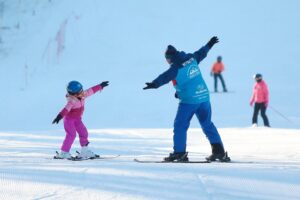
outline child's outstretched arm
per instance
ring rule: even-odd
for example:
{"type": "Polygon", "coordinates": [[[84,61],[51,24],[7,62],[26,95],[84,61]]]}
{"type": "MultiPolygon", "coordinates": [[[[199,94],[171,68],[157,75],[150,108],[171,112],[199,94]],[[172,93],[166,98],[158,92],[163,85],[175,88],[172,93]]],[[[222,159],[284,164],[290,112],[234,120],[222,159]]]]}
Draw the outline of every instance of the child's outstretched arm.
{"type": "Polygon", "coordinates": [[[84,91],[84,97],[88,97],[94,94],[99,91],[102,91],[104,87],[108,86],[109,85],[109,81],[106,81],[102,82],[102,83],[92,87],[84,91]]]}
{"type": "Polygon", "coordinates": [[[61,119],[68,114],[70,110],[71,110],[73,106],[73,102],[72,101],[68,101],[68,103],[66,105],[59,113],[53,121],[52,124],[56,124],[54,123],[58,124],[61,119]]]}
{"type": "Polygon", "coordinates": [[[59,122],[59,121],[64,117],[60,114],[59,113],[53,121],[52,124],[56,124],[54,123],[58,124],[59,122]]]}

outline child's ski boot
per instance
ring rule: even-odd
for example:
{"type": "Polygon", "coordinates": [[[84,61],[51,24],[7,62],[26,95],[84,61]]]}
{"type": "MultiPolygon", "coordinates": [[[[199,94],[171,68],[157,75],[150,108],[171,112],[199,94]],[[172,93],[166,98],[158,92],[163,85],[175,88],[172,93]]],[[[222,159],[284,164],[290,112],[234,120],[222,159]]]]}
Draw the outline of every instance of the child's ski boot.
{"type": "Polygon", "coordinates": [[[54,159],[72,159],[72,157],[70,153],[69,152],[65,152],[61,150],[59,153],[56,151],[56,156],[55,154],[54,159]]]}
{"type": "Polygon", "coordinates": [[[78,152],[78,156],[77,154],[76,158],[83,159],[90,159],[95,158],[100,156],[96,154],[90,150],[87,146],[83,146],[81,149],[81,152],[78,152]]]}

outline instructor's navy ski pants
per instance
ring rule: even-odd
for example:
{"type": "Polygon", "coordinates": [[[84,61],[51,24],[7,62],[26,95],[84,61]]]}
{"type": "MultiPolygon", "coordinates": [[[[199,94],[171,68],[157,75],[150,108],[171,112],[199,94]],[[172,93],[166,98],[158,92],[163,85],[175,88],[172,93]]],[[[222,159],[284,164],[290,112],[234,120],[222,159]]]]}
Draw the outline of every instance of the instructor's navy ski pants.
{"type": "Polygon", "coordinates": [[[203,131],[206,136],[211,144],[215,144],[217,143],[223,145],[222,142],[221,138],[214,124],[212,123],[211,118],[211,107],[210,102],[202,102],[204,103],[196,104],[187,104],[181,103],[179,104],[178,109],[174,123],[174,131],[173,129],[174,134],[173,138],[174,146],[174,151],[175,153],[180,152],[186,152],[187,131],[190,125],[190,121],[195,113],[197,117],[203,131]]]}

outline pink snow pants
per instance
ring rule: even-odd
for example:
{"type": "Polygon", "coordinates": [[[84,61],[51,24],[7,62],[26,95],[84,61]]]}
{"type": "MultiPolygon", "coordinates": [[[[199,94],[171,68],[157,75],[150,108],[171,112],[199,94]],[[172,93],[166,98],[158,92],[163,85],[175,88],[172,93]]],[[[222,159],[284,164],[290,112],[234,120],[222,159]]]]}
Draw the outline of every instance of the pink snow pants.
{"type": "Polygon", "coordinates": [[[65,152],[69,152],[74,141],[76,137],[76,132],[78,132],[79,136],[80,145],[82,146],[86,146],[89,143],[88,138],[88,132],[86,128],[81,119],[82,118],[64,118],[64,128],[66,132],[66,134],[65,138],[61,147],[61,150],[65,152]]]}

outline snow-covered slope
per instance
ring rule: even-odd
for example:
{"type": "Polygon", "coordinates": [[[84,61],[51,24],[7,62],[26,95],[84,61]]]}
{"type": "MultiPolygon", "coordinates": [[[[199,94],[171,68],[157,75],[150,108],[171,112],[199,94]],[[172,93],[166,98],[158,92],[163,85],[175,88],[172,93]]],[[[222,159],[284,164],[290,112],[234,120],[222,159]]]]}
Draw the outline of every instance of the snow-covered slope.
{"type": "MultiPolygon", "coordinates": [[[[143,91],[144,82],[151,80],[168,68],[163,56],[167,44],[173,44],[180,50],[191,52],[205,44],[211,36],[217,35],[220,39],[220,43],[214,47],[201,65],[204,77],[211,89],[213,80],[209,75],[210,68],[218,55],[222,55],[226,66],[225,79],[229,89],[235,92],[224,95],[212,94],[213,116],[215,124],[220,127],[242,127],[250,125],[252,110],[248,104],[253,83],[252,75],[258,72],[262,73],[269,84],[271,95],[270,105],[290,120],[290,122],[279,115],[276,111],[269,109],[268,114],[273,127],[300,128],[300,110],[298,106],[300,96],[297,92],[300,88],[298,77],[299,71],[298,60],[300,49],[300,31],[297,25],[299,17],[300,1],[245,1],[241,2],[233,1],[220,2],[189,1],[137,1],[131,0],[127,1],[115,0],[111,1],[77,0],[26,1],[13,0],[9,1],[0,1],[0,30],[1,36],[0,83],[2,87],[2,97],[0,105],[0,130],[46,130],[58,128],[50,123],[64,105],[65,86],[71,80],[80,80],[86,88],[105,80],[111,81],[111,85],[102,93],[90,99],[86,106],[85,121],[89,128],[146,128],[168,128],[172,125],[178,101],[173,98],[173,91],[171,84],[154,91],[143,91]]],[[[199,127],[194,120],[192,127],[199,127]]]]}
{"type": "MultiPolygon", "coordinates": [[[[14,200],[19,199],[73,199],[99,199],[103,200],[110,199],[139,199],[153,199],[200,200],[204,199],[225,200],[280,200],[284,199],[295,200],[300,199],[300,161],[299,148],[300,130],[257,128],[226,128],[220,130],[229,155],[235,163],[183,164],[145,164],[133,162],[133,158],[148,159],[161,159],[172,151],[172,131],[168,129],[114,129],[90,130],[91,148],[102,155],[122,154],[119,158],[108,160],[93,160],[77,162],[51,159],[63,140],[64,131],[33,132],[0,132],[0,199],[14,200]]],[[[191,159],[202,159],[210,153],[210,149],[204,134],[198,129],[193,129],[189,132],[188,141],[188,149],[191,159]]],[[[78,141],[75,141],[72,153],[79,149],[78,141]]]]}
{"type": "MultiPolygon", "coordinates": [[[[265,200],[300,199],[300,159],[299,155],[300,119],[300,88],[299,75],[300,29],[297,25],[300,17],[300,0],[233,1],[159,0],[143,1],[129,0],[125,1],[69,0],[0,0],[0,83],[1,87],[0,116],[0,199],[163,199],[176,199],[265,200]],[[224,75],[230,94],[212,94],[213,121],[219,129],[230,156],[237,163],[183,164],[143,164],[133,162],[133,158],[160,159],[172,151],[172,127],[177,105],[171,84],[157,90],[143,91],[144,83],[151,80],[168,68],[163,55],[167,45],[172,44],[180,50],[192,52],[202,46],[214,35],[220,37],[220,43],[215,46],[200,66],[210,89],[213,81],[209,74],[210,68],[218,55],[223,55],[226,70],[224,75]],[[62,123],[54,126],[50,123],[65,104],[65,85],[72,80],[78,80],[87,88],[108,79],[111,84],[103,92],[92,97],[86,103],[84,121],[89,130],[92,149],[102,155],[122,155],[117,159],[76,162],[51,159],[55,151],[59,149],[64,136],[62,123]],[[271,102],[267,113],[273,128],[242,128],[250,126],[252,109],[248,104],[253,84],[252,74],[261,72],[269,85],[271,102]]],[[[210,153],[210,147],[200,129],[190,129],[188,147],[191,159],[202,159],[210,153]]],[[[194,119],[190,127],[200,127],[194,119]]],[[[77,140],[71,152],[79,148],[77,140]]]]}

